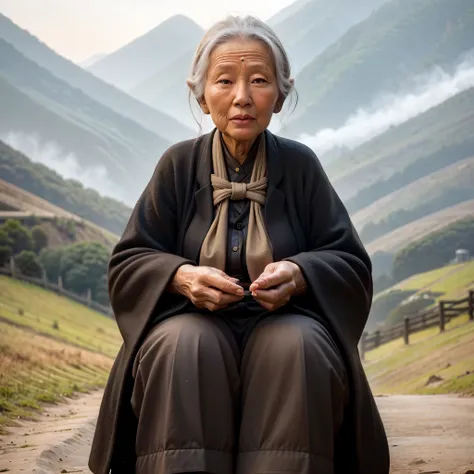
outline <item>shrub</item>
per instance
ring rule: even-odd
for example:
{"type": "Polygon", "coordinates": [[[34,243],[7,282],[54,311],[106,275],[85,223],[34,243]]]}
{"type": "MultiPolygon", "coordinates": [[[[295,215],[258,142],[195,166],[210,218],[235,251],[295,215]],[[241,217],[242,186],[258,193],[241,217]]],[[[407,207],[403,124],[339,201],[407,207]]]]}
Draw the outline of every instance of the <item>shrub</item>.
{"type": "Polygon", "coordinates": [[[43,267],[40,262],[36,254],[32,251],[25,251],[20,252],[15,258],[15,265],[20,271],[23,275],[39,278],[41,278],[43,273],[43,267]]]}
{"type": "Polygon", "coordinates": [[[39,254],[42,249],[47,247],[48,243],[48,235],[46,231],[41,225],[37,225],[32,228],[31,231],[34,242],[34,249],[37,254],[39,254]]]}

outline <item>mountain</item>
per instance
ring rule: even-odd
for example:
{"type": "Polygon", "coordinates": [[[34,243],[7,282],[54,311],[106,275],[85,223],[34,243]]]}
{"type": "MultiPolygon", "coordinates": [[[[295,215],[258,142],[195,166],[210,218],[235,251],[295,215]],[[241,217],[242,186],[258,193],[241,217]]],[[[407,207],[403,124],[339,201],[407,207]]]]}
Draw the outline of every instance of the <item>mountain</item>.
{"type": "Polygon", "coordinates": [[[314,0],[297,0],[280,10],[270,18],[265,21],[270,27],[275,28],[275,26],[279,24],[296,13],[308,3],[314,0]]]}
{"type": "Polygon", "coordinates": [[[387,0],[360,0],[356,2],[345,0],[298,0],[268,20],[269,25],[272,26],[288,52],[294,73],[298,73],[301,69],[312,61],[330,45],[341,37],[351,27],[368,17],[372,12],[383,4],[387,0]]]}
{"type": "Polygon", "coordinates": [[[191,49],[196,48],[203,34],[203,29],[189,18],[182,15],[176,15],[163,22],[153,29],[92,65],[89,69],[93,74],[107,82],[125,90],[131,89],[140,83],[151,77],[154,73],[173,61],[177,58],[191,49]]]}
{"type": "Polygon", "coordinates": [[[21,29],[6,17],[0,14],[0,38],[11,44],[26,57],[45,69],[58,78],[66,82],[71,86],[79,89],[93,99],[109,108],[117,113],[129,118],[160,136],[172,141],[178,141],[196,136],[194,132],[168,115],[146,105],[122,91],[104,82],[79,66],[57,54],[36,38],[26,31],[21,29]]]}
{"type": "Polygon", "coordinates": [[[424,217],[400,227],[374,240],[366,245],[366,249],[373,258],[379,253],[388,254],[392,255],[407,246],[424,238],[428,235],[446,226],[469,217],[474,217],[474,200],[470,200],[428,215],[424,217]]]}
{"type": "MultiPolygon", "coordinates": [[[[110,198],[102,196],[95,190],[85,187],[76,180],[62,178],[57,172],[40,163],[34,163],[28,157],[0,141],[0,176],[8,183],[34,195],[40,199],[29,203],[28,211],[40,211],[52,213],[61,217],[69,217],[66,213],[71,213],[117,235],[122,233],[131,213],[131,208],[120,202],[110,198]],[[53,206],[58,206],[68,212],[60,214],[53,206]],[[41,199],[51,204],[48,208],[41,199]]],[[[21,203],[28,203],[22,193],[21,203]]],[[[3,184],[3,189],[7,188],[3,184]]]]}
{"type": "Polygon", "coordinates": [[[80,62],[79,64],[82,68],[86,69],[94,64],[100,60],[105,58],[107,55],[103,53],[98,53],[80,62]]]}
{"type": "Polygon", "coordinates": [[[419,179],[387,195],[352,215],[352,222],[358,230],[362,241],[366,244],[391,231],[425,216],[462,202],[474,199],[474,156],[470,158],[454,163],[419,179]]]}
{"type": "Polygon", "coordinates": [[[375,138],[363,144],[327,166],[326,170],[338,192],[352,214],[368,206],[384,196],[434,172],[474,155],[474,107],[474,87],[458,94],[435,107],[398,126],[392,128],[375,138]]]}
{"type": "MultiPolygon", "coordinates": [[[[13,133],[19,133],[26,137],[35,136],[40,144],[52,142],[62,148],[63,160],[72,153],[77,161],[82,172],[103,169],[107,175],[102,178],[115,193],[130,202],[135,200],[149,178],[160,155],[171,144],[155,134],[127,118],[116,113],[90,98],[80,90],[71,87],[19,53],[10,44],[0,39],[0,92],[1,102],[9,114],[0,114],[0,134],[4,136],[13,133]]],[[[47,155],[53,152],[45,150],[47,155]]]]}
{"type": "Polygon", "coordinates": [[[161,111],[170,115],[184,124],[190,127],[197,127],[189,107],[189,89],[186,83],[190,70],[194,54],[194,50],[189,50],[171,63],[166,65],[151,77],[134,88],[130,90],[130,94],[147,104],[152,106],[161,111]]]}
{"type": "Polygon", "coordinates": [[[331,45],[297,75],[295,83],[299,94],[299,105],[282,131],[285,135],[298,136],[303,133],[313,134],[322,128],[339,126],[360,107],[366,106],[380,94],[397,91],[415,76],[430,70],[435,64],[449,68],[465,52],[474,48],[474,2],[465,0],[391,0],[373,13],[365,20],[354,26],[337,41],[331,45]]]}

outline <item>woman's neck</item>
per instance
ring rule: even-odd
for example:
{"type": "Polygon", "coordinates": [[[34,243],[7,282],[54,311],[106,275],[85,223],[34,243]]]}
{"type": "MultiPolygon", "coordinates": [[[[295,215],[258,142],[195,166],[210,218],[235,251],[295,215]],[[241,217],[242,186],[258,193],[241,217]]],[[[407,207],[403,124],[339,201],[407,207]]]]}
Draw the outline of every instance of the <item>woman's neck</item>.
{"type": "Polygon", "coordinates": [[[226,135],[222,134],[222,137],[227,148],[231,155],[241,164],[245,161],[253,144],[255,143],[256,137],[249,141],[239,141],[232,138],[226,135]]]}

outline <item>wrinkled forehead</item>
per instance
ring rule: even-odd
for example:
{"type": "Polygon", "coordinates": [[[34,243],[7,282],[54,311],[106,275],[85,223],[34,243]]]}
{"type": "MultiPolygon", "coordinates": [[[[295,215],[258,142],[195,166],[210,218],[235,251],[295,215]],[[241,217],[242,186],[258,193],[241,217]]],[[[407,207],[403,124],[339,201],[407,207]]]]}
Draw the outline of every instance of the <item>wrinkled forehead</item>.
{"type": "Polygon", "coordinates": [[[262,66],[274,70],[275,67],[273,55],[269,47],[262,41],[256,39],[240,38],[232,38],[216,46],[212,51],[209,57],[209,71],[218,67],[222,67],[235,65],[258,66],[262,66]]]}

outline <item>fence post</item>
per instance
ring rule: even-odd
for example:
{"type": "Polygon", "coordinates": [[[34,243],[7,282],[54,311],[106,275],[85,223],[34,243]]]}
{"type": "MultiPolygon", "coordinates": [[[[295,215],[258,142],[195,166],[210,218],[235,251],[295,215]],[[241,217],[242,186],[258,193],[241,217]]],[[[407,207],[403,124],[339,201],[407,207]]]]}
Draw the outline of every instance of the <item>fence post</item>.
{"type": "Polygon", "coordinates": [[[10,269],[11,277],[14,278],[15,278],[15,263],[14,258],[12,255],[10,258],[10,269]]]}
{"type": "Polygon", "coordinates": [[[86,296],[87,302],[87,306],[91,306],[92,299],[92,295],[91,290],[89,287],[87,290],[86,296]]]}
{"type": "Polygon", "coordinates": [[[469,293],[469,299],[468,303],[469,307],[468,311],[469,313],[469,320],[472,321],[474,320],[474,290],[470,290],[469,293]]]}
{"type": "Polygon", "coordinates": [[[443,332],[445,329],[445,318],[444,303],[445,302],[441,301],[439,303],[439,316],[440,328],[440,332],[443,332]]]}
{"type": "Polygon", "coordinates": [[[362,361],[365,361],[366,343],[367,332],[366,334],[365,330],[362,334],[360,341],[360,350],[359,348],[360,353],[360,357],[362,361]]]}
{"type": "Polygon", "coordinates": [[[63,283],[61,275],[59,275],[58,278],[58,293],[62,293],[63,291],[63,283]]]}
{"type": "Polygon", "coordinates": [[[381,334],[379,329],[377,329],[375,333],[375,348],[379,347],[380,345],[381,334]]]}
{"type": "Polygon", "coordinates": [[[409,333],[410,329],[409,324],[409,316],[405,316],[404,319],[404,341],[405,345],[409,345],[409,333]]]}
{"type": "Polygon", "coordinates": [[[47,288],[47,276],[46,271],[43,267],[42,270],[42,283],[44,288],[47,288]]]}

